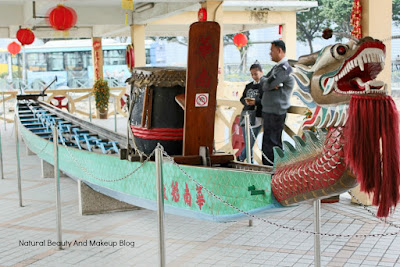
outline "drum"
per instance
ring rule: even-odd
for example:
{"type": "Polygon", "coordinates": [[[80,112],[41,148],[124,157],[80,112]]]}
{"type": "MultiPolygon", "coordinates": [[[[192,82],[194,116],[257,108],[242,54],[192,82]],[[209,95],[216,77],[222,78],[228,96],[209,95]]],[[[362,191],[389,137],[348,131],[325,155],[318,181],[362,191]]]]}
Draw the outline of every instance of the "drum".
{"type": "Polygon", "coordinates": [[[157,67],[139,67],[133,69],[132,76],[128,81],[131,86],[131,91],[132,105],[130,117],[130,125],[135,141],[137,148],[144,153],[149,154],[154,150],[159,142],[169,155],[182,155],[184,115],[184,112],[181,106],[176,102],[175,98],[177,95],[185,93],[186,78],[186,70],[183,68],[177,68],[167,67],[163,68],[157,67]]]}

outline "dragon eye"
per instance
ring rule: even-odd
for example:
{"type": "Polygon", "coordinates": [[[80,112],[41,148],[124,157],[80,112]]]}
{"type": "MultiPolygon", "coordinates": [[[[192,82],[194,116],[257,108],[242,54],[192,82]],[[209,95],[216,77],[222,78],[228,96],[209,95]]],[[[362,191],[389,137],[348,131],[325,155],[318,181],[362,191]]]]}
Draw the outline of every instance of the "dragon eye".
{"type": "Polygon", "coordinates": [[[337,46],[336,50],[339,55],[343,55],[345,54],[347,50],[345,46],[341,45],[340,45],[338,46],[337,46]]]}

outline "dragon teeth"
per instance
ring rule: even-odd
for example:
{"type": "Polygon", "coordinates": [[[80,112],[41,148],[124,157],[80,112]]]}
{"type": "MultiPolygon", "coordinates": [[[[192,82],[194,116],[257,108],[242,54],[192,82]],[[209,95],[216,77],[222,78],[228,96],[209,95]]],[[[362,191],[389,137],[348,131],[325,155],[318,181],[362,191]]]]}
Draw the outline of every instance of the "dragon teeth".
{"type": "Polygon", "coordinates": [[[364,71],[364,63],[362,58],[358,58],[358,64],[360,68],[361,71],[364,71]]]}

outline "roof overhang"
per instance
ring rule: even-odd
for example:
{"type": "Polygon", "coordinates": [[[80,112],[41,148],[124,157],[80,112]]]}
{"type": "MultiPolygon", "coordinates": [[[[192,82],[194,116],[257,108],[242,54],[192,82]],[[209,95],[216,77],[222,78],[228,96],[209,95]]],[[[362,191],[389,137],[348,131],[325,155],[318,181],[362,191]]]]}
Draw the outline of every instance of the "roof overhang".
{"type": "MultiPolygon", "coordinates": [[[[128,11],[121,9],[121,0],[69,0],[64,3],[75,9],[78,16],[78,22],[75,28],[69,30],[68,37],[85,37],[130,36],[130,26],[125,24],[125,18],[127,14],[129,24],[135,24],[146,25],[146,36],[173,36],[186,35],[190,24],[197,21],[197,11],[201,5],[198,0],[142,0],[133,3],[137,11],[128,11]],[[175,20],[164,25],[156,22],[163,21],[169,18],[175,20]]],[[[15,38],[16,32],[20,26],[32,28],[38,38],[62,38],[66,36],[47,27],[44,17],[48,10],[56,5],[55,1],[41,0],[32,1],[28,0],[0,0],[0,38],[15,38]]],[[[224,12],[294,12],[307,10],[318,5],[317,1],[289,1],[285,0],[277,1],[257,1],[225,0],[222,5],[224,12]]],[[[249,23],[238,24],[234,22],[224,21],[224,34],[240,31],[272,26],[271,24],[249,23]]]]}

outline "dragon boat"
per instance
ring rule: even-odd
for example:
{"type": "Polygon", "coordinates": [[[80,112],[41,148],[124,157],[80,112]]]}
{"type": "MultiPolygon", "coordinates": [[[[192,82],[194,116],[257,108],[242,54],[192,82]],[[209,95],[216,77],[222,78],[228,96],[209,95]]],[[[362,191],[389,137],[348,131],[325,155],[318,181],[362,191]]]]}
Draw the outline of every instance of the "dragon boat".
{"type": "Polygon", "coordinates": [[[297,71],[294,75],[299,87],[296,93],[313,111],[313,117],[303,123],[305,128],[316,127],[316,132],[308,131],[301,137],[294,137],[295,146],[285,141],[283,150],[276,148],[273,168],[236,162],[233,155],[216,152],[213,145],[218,63],[219,25],[214,22],[200,22],[192,25],[189,34],[189,61],[187,70],[172,68],[134,68],[130,81],[131,87],[127,136],[115,133],[81,119],[39,100],[37,95],[18,95],[16,112],[21,134],[30,150],[49,163],[53,165],[52,127],[58,128],[59,160],[60,170],[72,177],[81,180],[95,190],[119,200],[148,209],[156,209],[156,168],[153,151],[159,142],[164,148],[165,155],[162,167],[165,212],[184,216],[217,221],[229,221],[244,218],[249,214],[276,211],[307,200],[320,199],[345,192],[359,184],[364,191],[374,193],[374,204],[379,205],[378,216],[387,216],[399,200],[399,187],[400,181],[399,162],[398,115],[392,99],[387,94],[385,84],[374,79],[383,68],[385,49],[384,43],[369,37],[345,44],[338,44],[326,47],[318,53],[299,58],[295,65],[297,71]]]}

